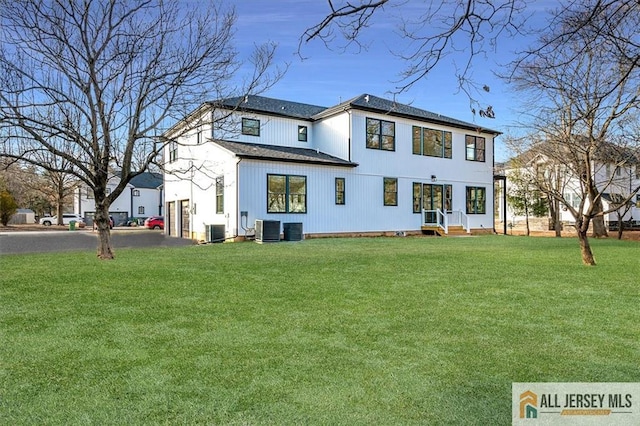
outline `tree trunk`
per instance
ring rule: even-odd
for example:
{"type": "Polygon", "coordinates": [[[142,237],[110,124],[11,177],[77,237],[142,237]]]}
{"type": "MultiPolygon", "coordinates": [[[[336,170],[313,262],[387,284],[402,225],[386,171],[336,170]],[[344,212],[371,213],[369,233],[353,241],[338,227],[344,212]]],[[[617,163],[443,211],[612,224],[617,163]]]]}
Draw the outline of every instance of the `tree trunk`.
{"type": "Polygon", "coordinates": [[[109,221],[109,212],[108,210],[109,206],[103,201],[105,201],[103,196],[101,201],[96,198],[96,210],[94,220],[94,224],[98,232],[99,244],[98,242],[97,256],[101,259],[114,259],[114,254],[112,248],[109,221]]]}
{"type": "Polygon", "coordinates": [[[617,239],[620,240],[622,239],[624,228],[624,222],[622,217],[623,216],[618,213],[618,222],[617,239]]]}
{"type": "Polygon", "coordinates": [[[528,201],[525,197],[525,216],[526,232],[526,236],[530,236],[530,232],[529,215],[528,205],[528,201]]]}
{"type": "Polygon", "coordinates": [[[598,201],[594,203],[594,212],[598,213],[593,217],[592,221],[592,237],[597,238],[604,237],[608,237],[608,233],[605,224],[604,220],[604,216],[602,213],[603,209],[602,200],[598,197],[598,201]]]}
{"type": "Polygon", "coordinates": [[[547,200],[548,200],[549,212],[550,228],[554,230],[556,237],[561,237],[561,228],[562,230],[559,214],[560,209],[559,202],[552,197],[548,197],[547,200]]]}
{"type": "MultiPolygon", "coordinates": [[[[595,266],[596,264],[588,239],[589,220],[586,220],[577,227],[577,232],[580,246],[582,261],[584,265],[591,266],[595,266]]],[[[578,225],[578,223],[575,224],[578,225]]]]}

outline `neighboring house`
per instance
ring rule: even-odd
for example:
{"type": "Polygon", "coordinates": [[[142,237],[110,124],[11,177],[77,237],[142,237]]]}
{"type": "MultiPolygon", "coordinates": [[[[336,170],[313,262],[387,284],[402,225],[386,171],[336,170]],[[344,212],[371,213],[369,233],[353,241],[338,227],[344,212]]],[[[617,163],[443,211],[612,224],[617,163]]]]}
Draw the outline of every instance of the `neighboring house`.
{"type": "MultiPolygon", "coordinates": [[[[594,161],[592,173],[598,188],[602,194],[603,210],[619,207],[604,216],[605,224],[611,228],[616,228],[620,217],[625,222],[627,227],[632,224],[636,226],[640,226],[640,194],[635,195],[629,203],[623,204],[619,202],[629,197],[634,189],[640,187],[640,161],[636,160],[634,154],[629,154],[629,160],[624,161],[602,160],[594,161]]],[[[497,167],[497,172],[507,176],[507,193],[511,192],[515,184],[513,178],[516,173],[534,176],[541,176],[542,180],[550,167],[556,167],[560,172],[561,180],[557,183],[562,189],[563,198],[574,208],[579,208],[583,194],[578,177],[573,175],[561,165],[552,166],[550,161],[543,155],[526,152],[517,157],[497,167]]],[[[563,225],[571,225],[575,224],[575,219],[567,207],[560,205],[559,218],[563,225]]],[[[514,213],[514,209],[507,203],[507,220],[512,224],[524,221],[526,217],[514,213]]],[[[503,204],[501,199],[497,211],[502,212],[503,204]]],[[[589,200],[585,201],[585,209],[589,204],[589,200]]]]}
{"type": "Polygon", "coordinates": [[[493,169],[494,139],[500,132],[370,95],[362,95],[330,108],[256,96],[205,103],[163,135],[169,142],[164,154],[166,200],[165,233],[180,237],[206,240],[207,225],[223,226],[226,239],[253,235],[256,220],[280,221],[283,227],[288,223],[301,223],[304,235],[367,234],[410,232],[433,229],[441,233],[449,232],[455,224],[461,226],[464,232],[491,232],[493,228],[493,169]],[[222,131],[216,117],[228,116],[226,131],[222,131]]]}
{"type": "MultiPolygon", "coordinates": [[[[164,203],[163,178],[161,173],[146,172],[134,177],[116,200],[111,204],[109,214],[114,217],[115,226],[124,225],[131,217],[143,219],[155,215],[162,215],[164,203]]],[[[84,217],[87,225],[92,226],[95,213],[95,203],[92,191],[86,187],[80,187],[75,195],[75,213],[79,214],[84,217]]],[[[115,176],[108,181],[107,193],[111,192],[117,185],[119,181],[115,176]]]]}

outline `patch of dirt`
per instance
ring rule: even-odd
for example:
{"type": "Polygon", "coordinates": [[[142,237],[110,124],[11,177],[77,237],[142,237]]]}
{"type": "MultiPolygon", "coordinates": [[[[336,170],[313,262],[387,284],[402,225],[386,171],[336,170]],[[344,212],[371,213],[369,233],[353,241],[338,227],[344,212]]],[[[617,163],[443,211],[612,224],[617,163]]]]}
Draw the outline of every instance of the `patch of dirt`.
{"type": "MultiPolygon", "coordinates": [[[[0,225],[0,232],[18,232],[41,231],[53,231],[70,230],[68,225],[59,226],[57,225],[47,226],[36,224],[19,224],[17,225],[12,225],[4,226],[0,225]]],[[[83,230],[92,229],[85,226],[84,228],[80,228],[76,227],[76,230],[83,230]]]]}

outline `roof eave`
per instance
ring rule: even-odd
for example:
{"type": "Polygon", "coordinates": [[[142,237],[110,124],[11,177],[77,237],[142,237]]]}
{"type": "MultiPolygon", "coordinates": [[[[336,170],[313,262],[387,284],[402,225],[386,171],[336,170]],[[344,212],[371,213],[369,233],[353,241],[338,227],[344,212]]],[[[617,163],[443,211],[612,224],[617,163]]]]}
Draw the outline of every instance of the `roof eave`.
{"type": "Polygon", "coordinates": [[[258,160],[260,161],[283,162],[290,163],[307,164],[311,164],[325,166],[333,166],[351,168],[357,167],[360,164],[356,163],[345,163],[333,162],[314,160],[309,160],[297,159],[285,158],[267,157],[255,155],[247,154],[243,154],[235,153],[236,157],[244,159],[258,160]]]}

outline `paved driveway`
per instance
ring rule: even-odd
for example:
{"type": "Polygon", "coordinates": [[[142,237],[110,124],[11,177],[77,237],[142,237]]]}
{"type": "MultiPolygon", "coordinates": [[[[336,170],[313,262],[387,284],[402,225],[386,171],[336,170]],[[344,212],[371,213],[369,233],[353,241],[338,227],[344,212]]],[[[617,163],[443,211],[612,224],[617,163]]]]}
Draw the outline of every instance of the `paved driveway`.
{"type": "MultiPolygon", "coordinates": [[[[14,232],[0,232],[0,255],[5,254],[34,253],[70,251],[96,250],[98,242],[97,234],[89,230],[69,231],[36,231],[14,232]]],[[[112,234],[112,243],[114,248],[133,247],[184,246],[194,244],[191,240],[166,236],[160,231],[142,229],[128,230],[113,229],[112,234]]]]}

